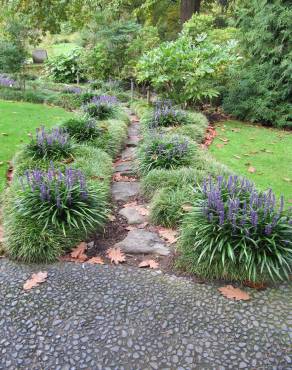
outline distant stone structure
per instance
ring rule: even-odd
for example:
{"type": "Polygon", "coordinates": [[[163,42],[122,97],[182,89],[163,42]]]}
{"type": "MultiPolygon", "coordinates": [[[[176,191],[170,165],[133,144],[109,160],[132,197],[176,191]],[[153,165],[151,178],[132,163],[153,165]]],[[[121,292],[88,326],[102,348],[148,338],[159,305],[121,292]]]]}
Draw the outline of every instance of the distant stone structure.
{"type": "Polygon", "coordinates": [[[47,51],[44,49],[35,49],[32,53],[32,58],[34,63],[39,64],[41,64],[45,62],[45,61],[48,57],[47,51]]]}

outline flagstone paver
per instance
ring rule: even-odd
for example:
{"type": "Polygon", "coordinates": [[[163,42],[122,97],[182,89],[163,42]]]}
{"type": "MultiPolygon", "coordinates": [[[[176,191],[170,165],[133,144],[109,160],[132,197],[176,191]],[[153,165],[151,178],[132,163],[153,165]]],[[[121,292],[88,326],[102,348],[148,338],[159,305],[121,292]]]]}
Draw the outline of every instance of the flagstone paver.
{"type": "Polygon", "coordinates": [[[171,370],[212,369],[291,369],[291,322],[292,284],[284,284],[276,289],[268,289],[264,291],[251,291],[251,302],[235,302],[220,296],[216,286],[209,284],[204,285],[146,270],[118,266],[60,263],[49,266],[31,266],[13,263],[3,259],[0,263],[0,369],[55,370],[91,369],[112,370],[167,369],[171,370]],[[27,292],[23,291],[22,286],[31,273],[42,270],[48,271],[47,282],[27,292]]]}
{"type": "Polygon", "coordinates": [[[139,194],[140,192],[140,184],[137,182],[114,182],[112,185],[112,193],[114,200],[119,201],[127,201],[131,198],[139,194]]]}
{"type": "Polygon", "coordinates": [[[134,207],[125,207],[127,208],[122,208],[118,213],[126,218],[129,225],[140,224],[144,223],[146,221],[146,217],[140,214],[138,210],[134,207]]]}

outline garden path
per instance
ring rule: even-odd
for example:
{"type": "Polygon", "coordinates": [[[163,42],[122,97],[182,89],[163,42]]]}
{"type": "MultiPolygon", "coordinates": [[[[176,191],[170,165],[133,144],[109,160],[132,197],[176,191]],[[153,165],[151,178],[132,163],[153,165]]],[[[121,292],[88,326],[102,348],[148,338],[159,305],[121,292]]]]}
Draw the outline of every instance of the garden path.
{"type": "MultiPolygon", "coordinates": [[[[229,300],[220,295],[215,284],[199,284],[185,278],[167,275],[158,271],[144,270],[126,266],[98,265],[71,263],[60,263],[42,266],[17,264],[3,258],[0,263],[0,370],[28,369],[65,370],[93,369],[110,370],[167,369],[171,370],[212,369],[291,369],[292,316],[292,285],[287,283],[280,286],[260,291],[248,289],[252,300],[243,302],[229,300]],[[48,271],[48,278],[43,284],[29,291],[23,291],[23,283],[36,271],[48,271]]],[[[139,182],[135,181],[117,181],[113,183],[113,195],[116,200],[118,211],[127,219],[129,224],[144,224],[147,217],[140,214],[135,207],[124,207],[125,203],[135,199],[141,207],[146,207],[139,195],[139,182]]],[[[138,228],[138,237],[132,230],[117,245],[127,251],[131,248],[149,247],[151,254],[155,248],[168,253],[168,248],[156,233],[150,231],[138,228]]],[[[129,160],[116,163],[115,174],[132,177],[134,169],[133,149],[137,143],[138,127],[133,117],[129,131],[129,146],[121,157],[129,160]]]]}

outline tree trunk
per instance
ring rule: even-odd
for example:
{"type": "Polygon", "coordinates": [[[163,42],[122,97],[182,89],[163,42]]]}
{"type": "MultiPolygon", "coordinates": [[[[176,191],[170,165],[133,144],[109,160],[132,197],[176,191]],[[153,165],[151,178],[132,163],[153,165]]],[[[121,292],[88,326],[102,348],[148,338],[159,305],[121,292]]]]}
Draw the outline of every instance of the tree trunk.
{"type": "Polygon", "coordinates": [[[201,4],[201,0],[181,0],[181,12],[180,10],[181,19],[182,23],[183,23],[190,19],[194,13],[199,13],[200,11],[201,4]]]}

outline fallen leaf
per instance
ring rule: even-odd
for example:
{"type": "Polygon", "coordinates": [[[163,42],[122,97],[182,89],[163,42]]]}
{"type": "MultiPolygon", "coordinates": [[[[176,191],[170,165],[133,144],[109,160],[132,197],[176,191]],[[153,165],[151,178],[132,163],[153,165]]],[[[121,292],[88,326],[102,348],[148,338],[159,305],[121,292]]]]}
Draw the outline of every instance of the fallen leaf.
{"type": "Polygon", "coordinates": [[[111,221],[112,222],[116,220],[116,217],[114,215],[110,214],[108,216],[109,221],[111,221]]]}
{"type": "Polygon", "coordinates": [[[2,136],[8,136],[8,134],[6,133],[2,133],[2,136]]]}
{"type": "Polygon", "coordinates": [[[267,284],[263,283],[264,282],[260,283],[257,283],[247,280],[248,281],[244,281],[243,284],[248,287],[259,290],[265,289],[267,288],[267,284]]]}
{"type": "Polygon", "coordinates": [[[235,299],[236,301],[241,300],[248,300],[250,299],[250,295],[247,293],[238,288],[234,288],[232,285],[228,285],[217,289],[221,292],[221,294],[224,296],[229,299],[235,299]]]}
{"type": "Polygon", "coordinates": [[[190,212],[193,208],[194,207],[190,204],[186,204],[182,205],[182,210],[186,212],[190,212]]]}
{"type": "Polygon", "coordinates": [[[237,159],[241,159],[241,157],[237,155],[233,155],[233,157],[237,159]]]}
{"type": "Polygon", "coordinates": [[[240,129],[238,128],[233,128],[230,130],[237,133],[240,132],[240,129]]]}
{"type": "Polygon", "coordinates": [[[137,267],[143,268],[148,267],[152,269],[156,269],[160,266],[159,265],[155,260],[148,259],[143,261],[139,264],[139,266],[137,267]]]}
{"type": "Polygon", "coordinates": [[[142,206],[138,206],[136,207],[135,207],[140,215],[143,216],[148,216],[149,214],[149,210],[146,208],[142,206]]]}
{"type": "Polygon", "coordinates": [[[121,250],[120,248],[109,248],[107,251],[107,255],[109,259],[110,259],[112,263],[116,264],[116,265],[120,263],[125,262],[126,258],[124,254],[121,250]]]}
{"type": "Polygon", "coordinates": [[[248,168],[248,172],[251,173],[255,173],[256,172],[256,168],[255,168],[251,166],[248,168]]]}
{"type": "Polygon", "coordinates": [[[98,257],[93,257],[87,261],[87,263],[92,264],[105,264],[105,263],[101,257],[97,256],[98,257]]]}
{"type": "Polygon", "coordinates": [[[164,239],[165,239],[167,243],[172,244],[174,244],[177,240],[177,232],[176,230],[160,227],[158,227],[158,231],[160,236],[164,239]]]}
{"type": "Polygon", "coordinates": [[[2,160],[0,163],[0,166],[4,165],[4,162],[2,160]]]}
{"type": "Polygon", "coordinates": [[[87,245],[85,242],[81,242],[70,254],[71,257],[77,262],[83,262],[87,260],[87,255],[85,254],[86,248],[87,250],[87,245]]]}
{"type": "Polygon", "coordinates": [[[120,182],[135,182],[138,180],[134,177],[131,177],[123,175],[119,172],[113,175],[113,181],[120,182]]]}
{"type": "Polygon", "coordinates": [[[217,138],[225,143],[229,142],[230,141],[226,138],[221,138],[219,137],[217,138]]]}
{"type": "Polygon", "coordinates": [[[220,149],[224,147],[224,145],[222,144],[216,144],[216,147],[220,149]]]}
{"type": "Polygon", "coordinates": [[[288,199],[287,203],[288,202],[290,204],[292,204],[292,199],[288,199]]]}
{"type": "Polygon", "coordinates": [[[49,273],[40,271],[41,272],[35,273],[33,273],[30,279],[29,279],[24,283],[23,288],[25,290],[29,290],[37,286],[41,283],[45,282],[46,278],[47,279],[48,274],[49,273]]]}
{"type": "Polygon", "coordinates": [[[292,182],[292,180],[290,178],[286,178],[286,177],[282,179],[287,182],[292,182]]]}

